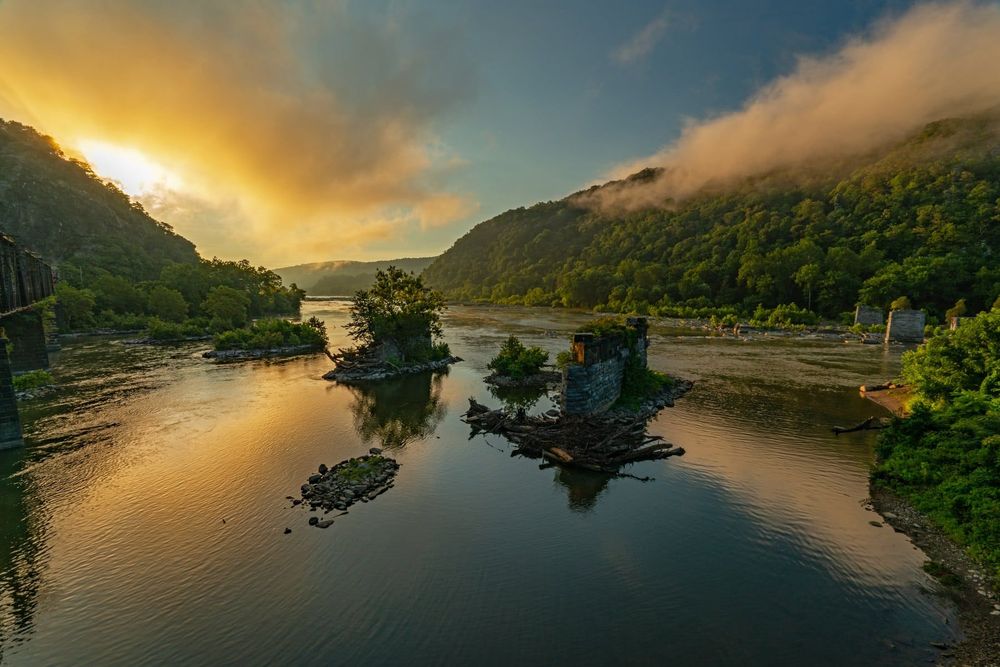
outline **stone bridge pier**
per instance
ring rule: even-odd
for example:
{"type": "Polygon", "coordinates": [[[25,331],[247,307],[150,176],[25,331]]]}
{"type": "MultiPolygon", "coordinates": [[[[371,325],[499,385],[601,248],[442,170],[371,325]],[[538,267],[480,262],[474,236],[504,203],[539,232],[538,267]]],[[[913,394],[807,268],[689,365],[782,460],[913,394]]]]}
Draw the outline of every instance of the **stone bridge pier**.
{"type": "Polygon", "coordinates": [[[17,402],[12,380],[12,374],[7,352],[7,339],[0,337],[0,450],[24,446],[21,424],[18,411],[17,402]]]}

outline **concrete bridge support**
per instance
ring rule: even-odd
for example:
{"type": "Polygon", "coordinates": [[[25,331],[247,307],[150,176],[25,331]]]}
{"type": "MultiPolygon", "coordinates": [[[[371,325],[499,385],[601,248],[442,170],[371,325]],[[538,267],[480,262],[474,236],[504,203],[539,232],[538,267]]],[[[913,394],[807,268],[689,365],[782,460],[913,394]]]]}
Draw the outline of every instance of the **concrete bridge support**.
{"type": "Polygon", "coordinates": [[[0,325],[4,328],[7,338],[12,342],[12,349],[9,354],[9,360],[12,373],[16,374],[49,367],[48,346],[44,329],[42,314],[34,310],[28,310],[9,315],[0,319],[0,325]]]}
{"type": "Polygon", "coordinates": [[[13,386],[11,369],[7,353],[7,340],[0,337],[0,450],[20,447],[24,444],[16,397],[13,386]]]}

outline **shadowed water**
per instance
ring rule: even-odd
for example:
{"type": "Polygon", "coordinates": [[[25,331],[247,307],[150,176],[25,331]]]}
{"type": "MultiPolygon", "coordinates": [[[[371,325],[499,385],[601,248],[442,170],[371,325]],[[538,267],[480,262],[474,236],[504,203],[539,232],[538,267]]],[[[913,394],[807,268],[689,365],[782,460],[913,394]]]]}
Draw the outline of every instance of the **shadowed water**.
{"type": "MultiPolygon", "coordinates": [[[[106,339],[70,341],[54,362],[61,390],[24,408],[28,448],[0,454],[0,656],[4,664],[511,664],[911,664],[935,657],[929,642],[954,639],[954,618],[920,568],[923,557],[902,534],[868,524],[878,516],[862,508],[874,437],[870,432],[833,437],[829,426],[853,424],[880,410],[858,398],[857,385],[893,375],[899,353],[840,343],[782,339],[741,342],[655,327],[649,365],[697,381],[695,389],[649,427],[688,451],[684,457],[637,464],[629,472],[656,479],[646,483],[550,468],[510,455],[511,446],[498,435],[472,438],[459,418],[471,396],[484,403],[552,407],[548,397],[494,396],[481,382],[487,360],[510,332],[555,353],[565,346],[568,332],[587,316],[546,310],[455,307],[446,318],[447,341],[464,361],[443,374],[423,374],[369,388],[345,388],[319,379],[331,364],[324,356],[218,365],[201,360],[199,345],[170,348],[128,346],[106,339]],[[402,464],[395,487],[372,503],[355,505],[328,530],[307,527],[308,511],[287,501],[320,463],[331,464],[383,446],[402,464]]],[[[310,302],[302,314],[322,317],[341,346],[344,302],[310,302]]]]}

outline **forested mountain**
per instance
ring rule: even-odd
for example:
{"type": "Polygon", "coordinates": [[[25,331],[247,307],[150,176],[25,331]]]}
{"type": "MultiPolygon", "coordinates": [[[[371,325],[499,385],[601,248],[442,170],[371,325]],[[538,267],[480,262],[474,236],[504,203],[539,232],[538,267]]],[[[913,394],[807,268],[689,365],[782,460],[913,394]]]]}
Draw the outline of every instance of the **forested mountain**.
{"type": "Polygon", "coordinates": [[[105,271],[135,281],[158,278],[162,268],[172,262],[194,264],[200,261],[193,244],[173,231],[169,226],[152,218],[125,194],[97,177],[86,163],[67,157],[53,140],[20,123],[0,120],[0,230],[59,268],[62,275],[83,273],[85,283],[105,271]]]}
{"type": "MultiPolygon", "coordinates": [[[[901,295],[937,315],[963,297],[971,313],[989,307],[1000,294],[1000,137],[994,117],[937,121],[899,145],[823,171],[812,168],[808,180],[799,174],[774,174],[722,190],[706,192],[674,205],[624,214],[601,213],[585,205],[581,193],[561,200],[508,211],[473,228],[423,272],[426,280],[449,297],[535,305],[558,305],[655,314],[694,308],[731,306],[744,312],[793,302],[831,317],[852,309],[858,301],[885,307],[901,295]]],[[[650,178],[656,174],[648,171],[632,178],[650,178]]]]}
{"type": "Polygon", "coordinates": [[[39,254],[58,271],[57,296],[67,314],[69,326],[74,329],[101,328],[136,329],[146,327],[151,318],[173,322],[189,322],[188,331],[203,331],[210,325],[217,330],[241,324],[247,317],[298,312],[302,291],[284,287],[277,273],[245,261],[203,260],[192,243],[152,217],[113,184],[102,181],[86,163],[66,156],[53,139],[19,123],[0,120],[0,232],[10,235],[25,248],[39,254]]]}
{"type": "Polygon", "coordinates": [[[286,284],[294,283],[305,288],[309,294],[328,296],[335,295],[349,295],[360,289],[367,289],[374,283],[376,270],[383,270],[392,265],[404,271],[420,274],[436,257],[417,257],[363,262],[338,260],[334,261],[304,264],[274,269],[286,284]]]}

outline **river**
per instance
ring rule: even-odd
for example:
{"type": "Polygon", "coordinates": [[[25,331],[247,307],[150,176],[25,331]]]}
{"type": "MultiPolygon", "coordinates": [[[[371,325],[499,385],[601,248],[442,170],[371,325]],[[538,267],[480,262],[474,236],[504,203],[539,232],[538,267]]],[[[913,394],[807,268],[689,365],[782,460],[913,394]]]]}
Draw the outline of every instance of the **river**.
{"type": "MultiPolygon", "coordinates": [[[[0,455],[0,662],[11,665],[275,664],[364,664],[909,665],[936,657],[930,642],[954,641],[956,618],[921,567],[924,555],[863,506],[875,437],[869,432],[832,436],[831,425],[850,425],[882,410],[858,397],[857,385],[891,376],[898,369],[898,351],[819,340],[762,339],[748,342],[653,326],[649,366],[696,381],[695,389],[652,422],[649,430],[686,449],[686,456],[634,465],[630,472],[655,479],[649,482],[540,468],[538,461],[510,456],[511,446],[498,436],[472,438],[460,419],[470,396],[493,407],[501,404],[481,382],[487,361],[510,332],[555,354],[586,315],[539,309],[453,307],[445,318],[446,340],[463,361],[441,376],[420,375],[362,390],[323,381],[331,362],[322,356],[218,365],[199,358],[205,344],[168,347],[129,346],[108,338],[68,340],[52,360],[59,390],[22,407],[28,447],[0,455]],[[372,446],[385,447],[402,465],[394,487],[371,503],[356,505],[326,530],[308,527],[309,512],[287,500],[317,467],[364,453],[372,446]]],[[[334,346],[344,346],[345,302],[307,302],[302,313],[326,320],[334,346]]],[[[531,411],[551,407],[543,396],[531,411]]]]}

